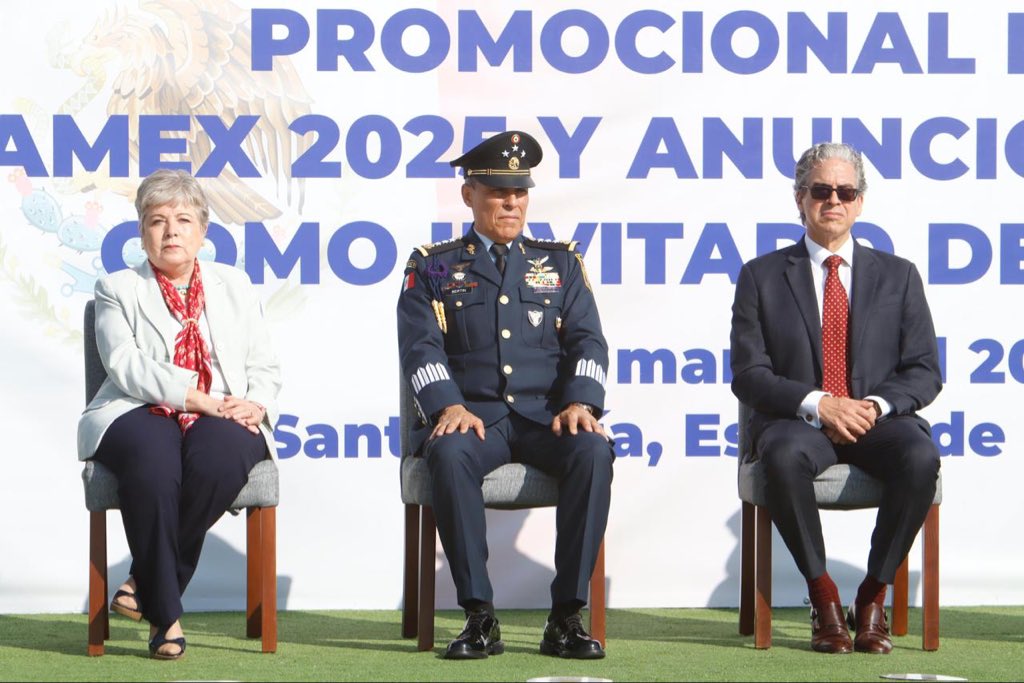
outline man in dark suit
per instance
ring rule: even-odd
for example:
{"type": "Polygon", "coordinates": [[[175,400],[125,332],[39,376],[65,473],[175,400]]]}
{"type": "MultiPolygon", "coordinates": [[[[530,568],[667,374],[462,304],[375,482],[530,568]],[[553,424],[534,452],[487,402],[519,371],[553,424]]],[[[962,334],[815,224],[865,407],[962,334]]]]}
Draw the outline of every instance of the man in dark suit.
{"type": "Polygon", "coordinates": [[[504,652],[486,564],[488,554],[481,484],[486,474],[512,461],[532,465],[559,479],[555,578],[551,586],[552,607],[540,646],[543,654],[584,659],[604,657],[602,645],[585,632],[579,612],[588,599],[588,587],[607,522],[614,452],[598,420],[603,412],[608,353],[590,283],[575,244],[527,239],[522,236],[532,181],[530,171],[543,156],[538,142],[525,132],[511,131],[491,137],[450,164],[463,168],[462,198],[473,214],[473,228],[462,238],[418,248],[410,256],[398,305],[398,333],[403,376],[410,382],[421,421],[414,437],[432,475],[433,509],[460,603],[468,617],[463,631],[447,648],[446,657],[456,659],[482,658],[504,652]]]}
{"type": "Polygon", "coordinates": [[[827,653],[865,652],[888,653],[892,648],[883,606],[887,586],[909,550],[933,500],[940,461],[927,422],[915,413],[935,399],[942,384],[935,332],[919,274],[909,261],[861,245],[851,238],[851,228],[862,210],[866,185],[860,153],[846,144],[824,143],[807,150],[796,165],[794,195],[807,234],[797,244],[754,259],[742,267],[735,294],[731,335],[732,391],[754,410],[749,427],[754,451],[766,470],[768,510],[808,585],[812,609],[812,647],[827,653]],[[857,634],[851,643],[837,587],[827,573],[823,536],[812,484],[817,475],[837,462],[854,464],[886,484],[872,537],[866,575],[846,618],[857,634]]]}

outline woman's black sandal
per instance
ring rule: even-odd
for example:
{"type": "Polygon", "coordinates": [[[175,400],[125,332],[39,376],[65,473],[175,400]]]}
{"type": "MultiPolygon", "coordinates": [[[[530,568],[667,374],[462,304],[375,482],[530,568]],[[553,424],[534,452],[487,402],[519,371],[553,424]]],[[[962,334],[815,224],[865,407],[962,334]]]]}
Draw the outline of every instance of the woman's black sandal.
{"type": "Polygon", "coordinates": [[[175,660],[179,659],[184,655],[186,646],[186,641],[184,637],[169,639],[166,636],[170,626],[157,630],[157,632],[149,642],[149,650],[152,658],[163,660],[175,660]],[[166,644],[173,644],[179,646],[179,651],[172,654],[161,653],[158,649],[166,644]]]}
{"type": "Polygon", "coordinates": [[[136,593],[123,590],[118,590],[114,595],[110,604],[110,610],[135,621],[139,621],[143,618],[138,597],[136,593]],[[130,598],[135,601],[135,609],[123,603],[119,602],[119,598],[130,598]]]}

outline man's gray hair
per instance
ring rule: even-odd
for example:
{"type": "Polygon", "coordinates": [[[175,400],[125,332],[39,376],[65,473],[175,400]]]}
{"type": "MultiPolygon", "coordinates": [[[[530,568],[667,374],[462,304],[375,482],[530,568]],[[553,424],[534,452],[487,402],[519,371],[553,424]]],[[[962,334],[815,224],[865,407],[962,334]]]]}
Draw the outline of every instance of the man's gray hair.
{"type": "MultiPolygon", "coordinates": [[[[806,186],[807,178],[815,167],[830,159],[839,159],[850,163],[856,172],[857,180],[857,188],[861,194],[867,193],[867,185],[861,153],[849,144],[843,143],[828,142],[813,145],[802,154],[795,168],[793,189],[797,193],[806,186]]],[[[806,220],[801,208],[800,217],[802,223],[806,220]]]]}
{"type": "Polygon", "coordinates": [[[182,170],[160,169],[155,171],[142,181],[137,192],[135,203],[141,231],[144,223],[146,212],[153,208],[167,204],[175,204],[184,203],[196,209],[201,225],[206,226],[209,221],[209,206],[206,196],[199,183],[192,175],[182,170]]]}

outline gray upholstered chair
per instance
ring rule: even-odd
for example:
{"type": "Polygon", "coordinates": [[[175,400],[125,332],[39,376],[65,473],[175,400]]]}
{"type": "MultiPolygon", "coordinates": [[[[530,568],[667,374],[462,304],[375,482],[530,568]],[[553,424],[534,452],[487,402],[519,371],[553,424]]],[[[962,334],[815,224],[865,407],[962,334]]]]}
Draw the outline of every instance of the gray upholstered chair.
{"type": "MultiPolygon", "coordinates": [[[[739,632],[743,635],[754,635],[756,648],[765,649],[771,647],[771,578],[772,522],[766,506],[765,479],[760,462],[754,460],[747,428],[752,410],[740,402],[739,415],[738,491],[742,504],[740,614],[739,632]]],[[[827,469],[813,482],[818,508],[832,510],[849,510],[879,507],[883,487],[880,482],[853,465],[838,464],[827,469]]],[[[923,526],[923,631],[922,646],[924,650],[937,650],[939,645],[939,507],[942,497],[941,470],[933,503],[923,526]]],[[[908,562],[904,557],[893,586],[892,632],[895,636],[907,634],[909,577],[908,562]]]]}
{"type": "MultiPolygon", "coordinates": [[[[400,472],[401,497],[405,507],[405,546],[402,635],[407,638],[418,637],[418,651],[432,650],[434,644],[435,576],[436,525],[431,506],[431,478],[426,462],[412,453],[411,433],[418,418],[407,383],[403,378],[400,382],[400,410],[402,454],[400,472]]],[[[487,508],[507,510],[556,506],[558,499],[557,480],[528,465],[513,463],[502,466],[486,476],[483,483],[483,496],[487,508]]],[[[603,540],[590,583],[590,628],[592,637],[606,645],[604,546],[603,540]]]]}
{"type": "MultiPolygon", "coordinates": [[[[275,652],[277,648],[276,568],[276,508],[279,498],[278,472],[274,460],[268,459],[256,465],[250,472],[248,482],[232,505],[232,514],[244,508],[247,516],[247,637],[262,638],[262,652],[275,652]]],[[[109,639],[109,629],[106,530],[106,511],[119,508],[116,477],[109,469],[94,461],[85,461],[82,475],[84,484],[86,506],[90,513],[89,607],[88,655],[97,656],[104,654],[104,641],[109,639]]],[[[106,377],[96,344],[95,329],[95,301],[88,301],[84,315],[84,341],[86,404],[96,394],[106,377]]]]}

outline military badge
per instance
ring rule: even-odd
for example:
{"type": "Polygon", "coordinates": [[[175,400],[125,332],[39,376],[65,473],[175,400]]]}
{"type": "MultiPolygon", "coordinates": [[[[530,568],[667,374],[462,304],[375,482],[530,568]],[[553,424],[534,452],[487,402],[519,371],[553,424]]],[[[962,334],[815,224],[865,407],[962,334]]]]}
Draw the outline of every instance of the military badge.
{"type": "Polygon", "coordinates": [[[552,266],[546,266],[545,263],[549,260],[549,256],[545,256],[537,259],[528,259],[532,269],[525,274],[525,284],[529,287],[536,293],[555,292],[560,290],[561,286],[560,274],[552,266]]]}
{"type": "Polygon", "coordinates": [[[535,327],[539,327],[543,320],[544,315],[543,311],[537,310],[529,310],[527,313],[528,319],[531,325],[535,327]]]}

